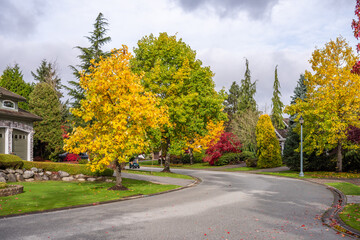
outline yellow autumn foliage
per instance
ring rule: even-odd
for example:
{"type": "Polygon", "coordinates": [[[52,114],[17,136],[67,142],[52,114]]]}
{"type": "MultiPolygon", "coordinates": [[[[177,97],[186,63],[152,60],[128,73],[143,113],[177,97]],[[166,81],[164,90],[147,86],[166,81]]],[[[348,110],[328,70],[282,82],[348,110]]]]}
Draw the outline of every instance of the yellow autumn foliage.
{"type": "Polygon", "coordinates": [[[102,170],[113,161],[124,162],[128,161],[133,155],[143,152],[148,146],[148,140],[146,134],[147,130],[160,127],[158,126],[168,123],[167,110],[159,105],[158,97],[149,92],[146,92],[140,82],[141,77],[131,72],[129,65],[129,61],[132,57],[124,44],[123,48],[113,52],[111,56],[107,58],[103,58],[91,68],[89,74],[83,74],[80,80],[80,85],[85,91],[85,99],[81,101],[81,108],[77,109],[72,109],[72,114],[83,119],[87,126],[75,128],[68,139],[65,140],[65,150],[74,153],[87,152],[91,158],[91,171],[102,170]]]}

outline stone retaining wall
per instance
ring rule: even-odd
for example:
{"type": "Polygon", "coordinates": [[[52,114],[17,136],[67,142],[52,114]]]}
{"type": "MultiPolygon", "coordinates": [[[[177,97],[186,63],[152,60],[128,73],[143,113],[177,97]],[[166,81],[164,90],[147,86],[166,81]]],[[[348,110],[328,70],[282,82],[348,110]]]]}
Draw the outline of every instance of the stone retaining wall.
{"type": "Polygon", "coordinates": [[[100,181],[113,182],[112,178],[106,177],[100,177],[88,176],[83,174],[71,175],[68,173],[63,171],[53,172],[47,171],[43,171],[43,169],[39,169],[34,167],[29,170],[21,169],[12,170],[14,169],[0,170],[0,182],[20,182],[24,181],[28,182],[35,181],[46,181],[50,180],[57,181],[78,181],[82,182],[87,181],[93,182],[94,181],[100,181]]]}
{"type": "Polygon", "coordinates": [[[14,195],[18,194],[23,193],[23,186],[21,185],[7,185],[6,188],[2,189],[0,189],[0,197],[2,197],[14,195]]]}

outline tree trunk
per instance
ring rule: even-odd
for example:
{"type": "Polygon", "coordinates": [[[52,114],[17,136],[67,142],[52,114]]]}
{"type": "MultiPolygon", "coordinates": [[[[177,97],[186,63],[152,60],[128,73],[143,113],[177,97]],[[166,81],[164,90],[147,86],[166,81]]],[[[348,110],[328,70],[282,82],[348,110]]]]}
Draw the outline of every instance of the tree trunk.
{"type": "Polygon", "coordinates": [[[165,149],[166,155],[165,159],[164,168],[162,171],[163,172],[171,172],[170,169],[170,152],[169,154],[170,141],[168,137],[166,140],[166,144],[165,149]]]}
{"type": "Polygon", "coordinates": [[[191,148],[189,148],[189,153],[190,161],[190,165],[193,165],[193,160],[194,158],[193,153],[193,149],[191,148]]]}
{"type": "Polygon", "coordinates": [[[337,152],[337,164],[336,171],[338,172],[342,172],[342,162],[343,158],[342,153],[342,146],[341,142],[338,143],[337,152]]]}
{"type": "Polygon", "coordinates": [[[112,163],[114,163],[115,167],[116,183],[115,186],[109,188],[108,190],[128,190],[128,188],[124,187],[122,184],[122,179],[121,174],[122,166],[120,165],[123,165],[119,163],[118,160],[116,160],[112,163]]]}

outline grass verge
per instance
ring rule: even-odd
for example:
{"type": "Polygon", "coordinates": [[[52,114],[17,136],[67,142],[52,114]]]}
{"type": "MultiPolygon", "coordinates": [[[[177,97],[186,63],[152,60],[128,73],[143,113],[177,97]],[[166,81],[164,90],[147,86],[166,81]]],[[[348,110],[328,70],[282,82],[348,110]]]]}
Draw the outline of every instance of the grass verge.
{"type": "MultiPolygon", "coordinates": [[[[223,167],[221,166],[212,166],[208,164],[210,163],[205,162],[201,162],[203,163],[194,163],[193,165],[187,164],[170,164],[170,168],[176,168],[193,169],[203,169],[214,168],[223,167]]],[[[139,162],[140,166],[153,167],[157,167],[161,168],[164,166],[160,166],[157,161],[146,161],[144,162],[139,162]]]]}
{"type": "Polygon", "coordinates": [[[304,172],[304,177],[299,177],[299,172],[291,171],[285,171],[281,172],[258,172],[258,174],[272,175],[279,176],[289,177],[296,178],[320,178],[339,179],[344,179],[349,178],[347,179],[356,178],[360,178],[360,174],[358,173],[346,173],[326,172],[319,172],[321,171],[315,172],[304,172]]]}
{"type": "Polygon", "coordinates": [[[349,204],[347,205],[346,205],[342,212],[339,214],[340,218],[344,221],[344,223],[350,226],[355,229],[360,231],[360,204],[349,204]]]}
{"type": "Polygon", "coordinates": [[[193,179],[193,177],[186,175],[178,174],[174,173],[160,172],[142,171],[143,170],[123,170],[123,172],[128,173],[134,174],[147,175],[155,176],[166,177],[178,178],[185,179],[193,179]]]}
{"type": "Polygon", "coordinates": [[[228,171],[232,172],[237,171],[249,171],[258,170],[258,168],[254,167],[239,167],[237,168],[233,168],[223,169],[223,171],[228,171]]]}
{"type": "Polygon", "coordinates": [[[349,183],[345,182],[336,182],[332,183],[327,183],[325,184],[336,188],[346,195],[360,195],[360,187],[354,184],[349,183]]]}
{"type": "Polygon", "coordinates": [[[16,182],[17,185],[24,185],[24,193],[12,196],[4,197],[0,197],[0,216],[4,216],[12,214],[16,214],[47,210],[52,209],[75,206],[85,204],[94,204],[101,202],[120,199],[126,197],[140,194],[147,195],[174,189],[180,187],[175,185],[161,185],[143,181],[128,179],[123,178],[123,185],[130,189],[127,191],[111,191],[106,189],[114,185],[114,183],[98,182],[69,182],[57,181],[35,182],[16,182]]]}

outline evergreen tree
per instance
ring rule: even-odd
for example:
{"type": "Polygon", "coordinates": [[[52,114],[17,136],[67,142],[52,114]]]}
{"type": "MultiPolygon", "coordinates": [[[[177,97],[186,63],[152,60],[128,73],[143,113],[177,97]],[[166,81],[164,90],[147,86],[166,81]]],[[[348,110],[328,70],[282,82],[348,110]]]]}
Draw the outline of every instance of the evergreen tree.
{"type": "Polygon", "coordinates": [[[250,108],[253,110],[257,110],[256,102],[254,98],[254,96],[256,92],[256,81],[252,83],[251,80],[251,73],[249,69],[249,62],[247,58],[246,61],[246,70],[244,75],[244,79],[241,80],[240,93],[239,101],[238,106],[238,110],[241,112],[246,110],[250,108]]]}
{"type": "Polygon", "coordinates": [[[238,110],[238,106],[240,95],[240,88],[238,84],[234,81],[231,86],[227,95],[227,98],[224,103],[225,107],[224,111],[228,114],[229,118],[235,114],[238,110]]]}
{"type": "Polygon", "coordinates": [[[58,154],[62,152],[63,140],[62,141],[61,118],[61,104],[58,98],[56,91],[48,84],[42,82],[37,84],[34,89],[30,96],[29,105],[31,112],[43,118],[43,120],[38,122],[34,122],[34,128],[35,132],[34,136],[35,148],[34,150],[35,154],[39,154],[43,159],[49,159],[53,161],[57,161],[58,154]]]}
{"type": "Polygon", "coordinates": [[[257,166],[260,168],[267,168],[278,167],[282,165],[280,145],[275,133],[275,130],[272,124],[269,116],[266,114],[261,116],[260,115],[256,128],[257,153],[258,159],[257,166]]]}
{"type": "MultiPolygon", "coordinates": [[[[2,76],[0,78],[0,86],[25,98],[29,101],[29,95],[33,90],[34,87],[33,84],[26,83],[23,79],[23,75],[17,63],[14,67],[12,67],[8,66],[3,72],[2,76]]],[[[25,110],[29,110],[29,107],[27,102],[19,102],[19,107],[25,110]]]]}
{"type": "Polygon", "coordinates": [[[106,35],[107,30],[106,26],[108,25],[107,19],[103,15],[102,13],[99,13],[95,21],[94,25],[94,29],[89,37],[86,37],[90,43],[90,47],[82,47],[78,46],[75,48],[80,49],[81,53],[78,57],[81,63],[75,67],[76,66],[70,66],[76,79],[75,81],[71,81],[67,82],[72,86],[70,87],[64,87],[69,91],[69,95],[75,101],[71,104],[73,108],[80,108],[80,100],[85,99],[84,93],[84,89],[82,89],[79,83],[80,75],[81,72],[89,73],[89,67],[94,65],[90,62],[93,60],[98,63],[101,57],[106,57],[110,55],[110,52],[104,52],[102,49],[103,45],[111,41],[110,37],[106,35]]]}
{"type": "Polygon", "coordinates": [[[283,121],[282,113],[284,105],[281,101],[280,98],[281,94],[279,88],[280,90],[280,84],[278,78],[277,69],[277,65],[275,68],[275,78],[273,88],[272,107],[272,111],[271,118],[273,125],[275,128],[276,129],[284,129],[285,127],[285,123],[284,125],[283,121]]]}
{"type": "Polygon", "coordinates": [[[40,66],[36,69],[36,73],[32,72],[31,73],[35,80],[39,82],[43,82],[48,84],[52,87],[51,88],[55,90],[59,99],[63,96],[60,90],[61,88],[61,80],[57,74],[56,71],[56,64],[54,63],[49,62],[48,63],[46,59],[43,59],[40,66]]]}

